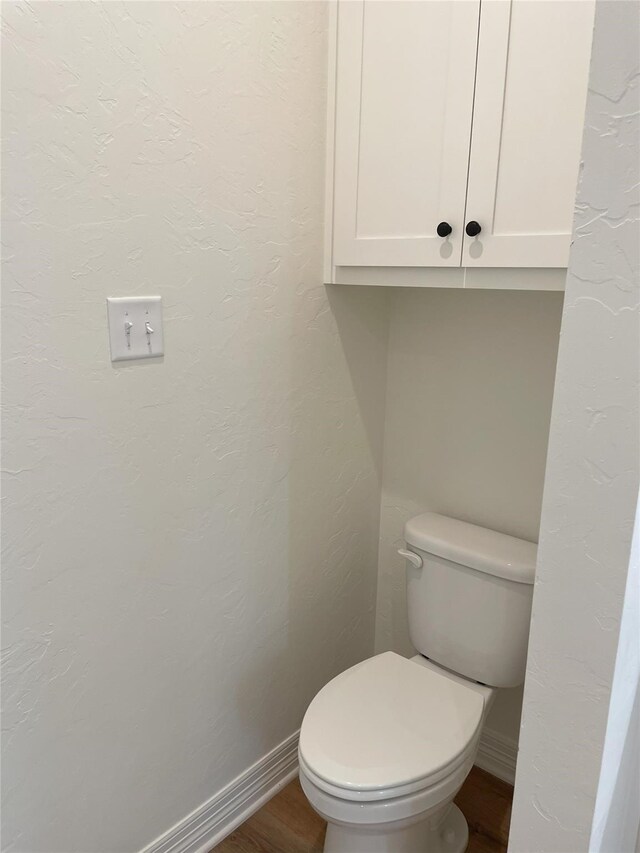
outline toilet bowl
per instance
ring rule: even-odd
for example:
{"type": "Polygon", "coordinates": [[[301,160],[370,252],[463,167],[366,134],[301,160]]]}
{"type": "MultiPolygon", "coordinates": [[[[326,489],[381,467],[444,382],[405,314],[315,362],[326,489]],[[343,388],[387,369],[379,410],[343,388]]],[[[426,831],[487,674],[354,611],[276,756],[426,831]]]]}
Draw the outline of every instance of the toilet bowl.
{"type": "Polygon", "coordinates": [[[468,842],[467,822],[452,801],[469,772],[476,756],[481,728],[494,694],[491,688],[466,681],[419,656],[409,660],[390,652],[372,658],[339,675],[315,697],[305,716],[300,735],[299,760],[301,785],[312,806],[328,823],[324,853],[463,853],[468,842]]]}
{"type": "Polygon", "coordinates": [[[410,659],[387,651],[352,667],[329,682],[312,701],[302,723],[298,753],[300,782],[312,807],[328,822],[324,853],[464,853],[469,833],[464,816],[452,802],[474,764],[482,728],[497,688],[517,686],[523,682],[536,556],[535,544],[432,513],[424,513],[405,525],[407,574],[408,620],[413,646],[421,653],[410,659]]]}

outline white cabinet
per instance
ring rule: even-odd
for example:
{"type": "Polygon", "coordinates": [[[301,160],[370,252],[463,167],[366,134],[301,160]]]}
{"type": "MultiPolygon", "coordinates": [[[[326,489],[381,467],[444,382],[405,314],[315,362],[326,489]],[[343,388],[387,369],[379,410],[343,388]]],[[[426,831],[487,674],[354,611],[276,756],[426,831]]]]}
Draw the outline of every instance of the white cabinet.
{"type": "Polygon", "coordinates": [[[567,264],[580,150],[593,21],[593,0],[339,0],[334,18],[335,48],[332,62],[336,97],[330,99],[330,136],[327,257],[328,281],[354,280],[360,267],[363,283],[374,268],[414,270],[437,267],[561,267],[567,264]],[[464,233],[470,222],[477,222],[481,229],[474,237],[464,233]]]}

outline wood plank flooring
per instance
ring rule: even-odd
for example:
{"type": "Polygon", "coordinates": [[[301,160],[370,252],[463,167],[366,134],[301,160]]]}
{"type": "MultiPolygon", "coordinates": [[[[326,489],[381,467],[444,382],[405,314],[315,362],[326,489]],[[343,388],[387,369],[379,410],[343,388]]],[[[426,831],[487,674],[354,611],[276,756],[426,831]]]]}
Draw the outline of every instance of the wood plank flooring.
{"type": "MultiPolygon", "coordinates": [[[[215,853],[322,853],[325,830],[325,822],[311,809],[297,779],[291,783],[215,848],[215,853]]],[[[470,841],[466,853],[506,853],[513,791],[512,787],[478,768],[474,767],[455,801],[467,818],[470,830],[470,841]]]]}

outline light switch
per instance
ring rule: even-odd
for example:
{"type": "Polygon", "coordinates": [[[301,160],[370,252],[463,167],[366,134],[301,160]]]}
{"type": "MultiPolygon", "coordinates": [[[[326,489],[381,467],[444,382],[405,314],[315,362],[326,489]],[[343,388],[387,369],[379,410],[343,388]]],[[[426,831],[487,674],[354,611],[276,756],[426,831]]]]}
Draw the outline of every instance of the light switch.
{"type": "Polygon", "coordinates": [[[162,302],[160,296],[138,297],[127,297],[107,298],[111,360],[116,361],[164,356],[162,317],[162,302]]]}

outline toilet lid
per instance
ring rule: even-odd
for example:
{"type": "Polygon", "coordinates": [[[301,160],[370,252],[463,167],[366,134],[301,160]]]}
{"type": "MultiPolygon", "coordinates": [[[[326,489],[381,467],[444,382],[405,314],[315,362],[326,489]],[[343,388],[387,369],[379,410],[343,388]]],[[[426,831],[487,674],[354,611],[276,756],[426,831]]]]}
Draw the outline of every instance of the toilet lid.
{"type": "Polygon", "coordinates": [[[311,703],[302,723],[299,746],[301,757],[314,774],[334,786],[348,789],[367,790],[395,788],[415,781],[426,780],[456,762],[472,743],[481,723],[484,701],[477,691],[391,652],[386,652],[356,665],[335,678],[320,691],[311,703]]]}

